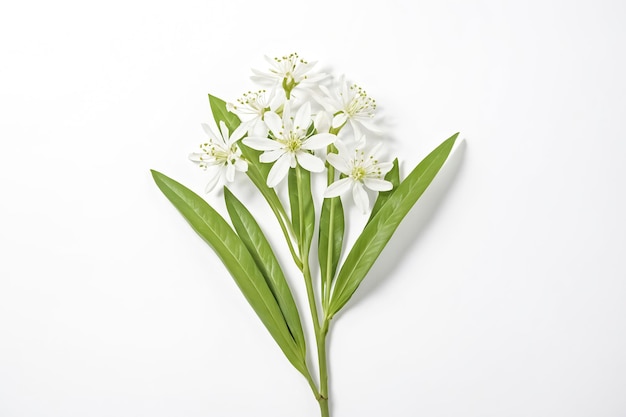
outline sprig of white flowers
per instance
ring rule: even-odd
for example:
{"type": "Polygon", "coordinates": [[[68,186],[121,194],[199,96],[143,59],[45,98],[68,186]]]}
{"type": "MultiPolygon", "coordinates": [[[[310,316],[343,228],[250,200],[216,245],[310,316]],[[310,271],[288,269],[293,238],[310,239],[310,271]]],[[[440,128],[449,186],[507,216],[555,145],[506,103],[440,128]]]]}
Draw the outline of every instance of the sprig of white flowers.
{"type": "Polygon", "coordinates": [[[365,188],[375,192],[392,190],[392,183],[384,179],[384,175],[391,169],[393,163],[377,161],[382,147],[382,142],[370,149],[366,148],[365,133],[381,134],[374,122],[376,103],[362,88],[349,82],[342,76],[335,80],[327,74],[315,73],[313,69],[315,62],[304,61],[295,53],[271,59],[265,56],[271,67],[266,71],[253,70],[252,80],[268,88],[245,92],[241,98],[227,104],[227,108],[241,119],[241,126],[229,136],[225,126],[220,125],[220,135],[215,135],[207,125],[202,125],[210,138],[209,142],[201,145],[201,152],[191,153],[190,159],[209,172],[209,182],[206,188],[207,192],[213,191],[218,183],[233,182],[235,171],[246,172],[248,163],[242,156],[238,141],[243,138],[242,143],[262,152],[259,162],[273,164],[267,179],[267,186],[275,187],[284,180],[290,168],[300,167],[310,172],[321,173],[330,165],[346,177],[329,184],[323,197],[330,198],[350,192],[358,209],[366,214],[369,204],[369,198],[365,188]]]}
{"type": "Polygon", "coordinates": [[[229,103],[209,94],[210,107],[218,129],[201,124],[208,138],[188,157],[209,175],[205,192],[222,189],[230,223],[204,199],[183,185],[157,171],[151,171],[156,184],[194,229],[215,251],[260,319],[292,365],[305,377],[319,405],[322,417],[330,417],[329,386],[326,340],[333,319],[353,295],[403,219],[431,182],[447,158],[458,135],[453,135],[434,150],[402,180],[397,161],[386,162],[384,156],[385,144],[375,120],[376,103],[362,88],[346,80],[314,71],[315,62],[306,62],[295,53],[274,59],[266,58],[271,67],[266,71],[253,70],[252,78],[260,87],[229,103]],[[317,366],[313,367],[308,359],[310,342],[304,333],[300,315],[290,283],[274,250],[254,216],[227,186],[244,175],[251,181],[269,205],[283,234],[290,253],[305,285],[314,335],[317,366]],[[341,197],[349,194],[358,209],[365,215],[371,208],[371,214],[356,241],[348,248],[344,241],[346,217],[341,197]],[[316,208],[312,178],[325,172],[326,187],[320,208],[316,208]],[[275,189],[285,183],[289,193],[287,205],[275,189]],[[317,268],[310,267],[314,260],[311,249],[313,240],[317,243],[317,268]]]}

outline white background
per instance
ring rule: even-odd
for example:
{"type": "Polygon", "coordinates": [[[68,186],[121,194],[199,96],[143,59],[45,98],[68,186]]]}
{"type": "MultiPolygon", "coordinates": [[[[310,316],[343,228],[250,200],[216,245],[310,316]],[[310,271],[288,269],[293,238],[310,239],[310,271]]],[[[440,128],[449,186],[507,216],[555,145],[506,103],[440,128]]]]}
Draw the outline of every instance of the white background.
{"type": "MultiPolygon", "coordinates": [[[[264,68],[263,54],[274,56],[296,51],[323,69],[346,74],[376,98],[393,154],[400,155],[404,174],[440,142],[458,130],[465,139],[438,180],[411,213],[345,311],[336,317],[330,340],[333,414],[337,417],[412,416],[534,416],[626,416],[626,206],[625,193],[626,4],[620,1],[318,1],[302,2],[270,1],[107,1],[23,1],[4,4],[0,10],[0,398],[1,417],[140,416],[316,416],[320,413],[304,379],[289,365],[210,249],[194,234],[153,183],[148,169],[157,168],[201,193],[206,178],[186,157],[205,138],[199,123],[209,121],[208,92],[231,101],[252,87],[249,68],[264,68]]],[[[252,210],[266,210],[261,201],[252,198],[252,210]]],[[[220,195],[207,198],[221,210],[220,195]]],[[[276,229],[268,217],[265,228],[276,229]]]]}

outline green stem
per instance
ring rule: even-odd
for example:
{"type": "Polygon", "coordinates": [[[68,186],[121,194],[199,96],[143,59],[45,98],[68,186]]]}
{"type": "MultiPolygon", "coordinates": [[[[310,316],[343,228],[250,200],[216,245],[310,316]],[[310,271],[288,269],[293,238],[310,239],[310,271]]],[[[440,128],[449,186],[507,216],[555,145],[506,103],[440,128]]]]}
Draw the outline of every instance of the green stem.
{"type": "MultiPolygon", "coordinates": [[[[319,404],[321,415],[323,417],[330,417],[330,413],[328,397],[329,396],[328,383],[329,381],[326,348],[326,338],[329,328],[330,319],[325,317],[321,325],[312,279],[309,262],[309,243],[306,238],[304,215],[305,208],[304,195],[302,188],[304,186],[302,178],[302,167],[296,166],[296,184],[298,196],[298,213],[300,220],[300,226],[298,232],[299,251],[302,259],[302,269],[315,335],[318,358],[319,376],[320,389],[318,391],[310,378],[308,378],[314,394],[319,404]]],[[[327,279],[328,287],[330,289],[330,283],[327,279]]]]}
{"type": "Polygon", "coordinates": [[[329,395],[328,380],[329,382],[326,349],[326,338],[329,327],[329,320],[325,319],[322,327],[317,338],[317,346],[319,366],[320,382],[320,390],[318,400],[320,407],[322,417],[329,417],[329,395]]]}
{"type": "Polygon", "coordinates": [[[293,259],[300,270],[302,267],[302,262],[293,245],[293,240],[296,235],[292,225],[280,200],[274,196],[268,193],[263,177],[254,170],[250,169],[248,173],[250,178],[267,202],[275,216],[279,224],[284,236],[293,259]]]}
{"type": "Polygon", "coordinates": [[[286,219],[286,214],[281,204],[280,212],[276,211],[271,203],[270,206],[276,217],[280,225],[282,231],[287,242],[292,257],[298,268],[302,268],[302,261],[295,251],[292,240],[291,236],[295,236],[291,222],[286,219]]]}

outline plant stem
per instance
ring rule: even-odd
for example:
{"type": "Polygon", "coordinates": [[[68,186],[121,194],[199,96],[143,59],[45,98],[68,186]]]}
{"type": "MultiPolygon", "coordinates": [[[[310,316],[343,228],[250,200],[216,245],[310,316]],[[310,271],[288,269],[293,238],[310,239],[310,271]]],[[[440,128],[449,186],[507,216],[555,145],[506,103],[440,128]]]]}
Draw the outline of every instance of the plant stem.
{"type": "Polygon", "coordinates": [[[326,337],[329,327],[330,319],[325,317],[321,325],[312,279],[309,262],[309,252],[304,231],[304,217],[305,203],[303,197],[302,187],[304,186],[301,175],[301,169],[298,165],[296,168],[296,182],[298,194],[298,209],[300,221],[300,229],[298,234],[299,248],[302,264],[302,270],[315,334],[318,359],[320,389],[319,392],[309,380],[315,396],[319,404],[322,417],[330,417],[330,412],[328,398],[328,371],[326,349],[326,337]]]}
{"type": "Polygon", "coordinates": [[[326,338],[329,328],[329,320],[325,319],[317,337],[317,345],[320,381],[320,390],[318,400],[320,407],[322,417],[329,417],[329,392],[328,383],[329,379],[328,374],[328,369],[326,351],[326,338]]]}
{"type": "Polygon", "coordinates": [[[267,202],[278,221],[293,259],[298,268],[302,269],[302,262],[293,245],[293,241],[296,237],[293,227],[280,200],[275,194],[271,194],[269,189],[266,185],[265,180],[256,169],[249,169],[248,176],[267,202]]]}

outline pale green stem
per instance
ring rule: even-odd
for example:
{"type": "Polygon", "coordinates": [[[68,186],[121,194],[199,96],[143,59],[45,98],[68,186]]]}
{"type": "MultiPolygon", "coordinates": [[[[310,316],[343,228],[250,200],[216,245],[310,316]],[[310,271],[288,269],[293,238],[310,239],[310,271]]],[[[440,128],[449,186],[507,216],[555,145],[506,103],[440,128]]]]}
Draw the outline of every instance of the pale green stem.
{"type": "Polygon", "coordinates": [[[301,169],[298,165],[296,168],[296,175],[298,194],[298,206],[301,228],[299,236],[300,238],[300,251],[302,255],[302,268],[314,329],[317,347],[320,382],[320,388],[319,392],[314,391],[315,396],[319,404],[322,417],[330,417],[330,413],[328,401],[328,377],[326,351],[326,335],[328,331],[329,321],[325,319],[322,328],[320,325],[320,319],[318,314],[317,303],[313,287],[309,264],[309,253],[305,246],[303,231],[304,229],[304,205],[302,189],[301,169]]]}
{"type": "Polygon", "coordinates": [[[303,267],[302,266],[302,261],[298,255],[295,251],[292,240],[292,236],[295,236],[291,222],[287,220],[286,215],[282,206],[280,208],[280,213],[275,210],[270,202],[270,207],[271,207],[280,225],[282,231],[286,240],[291,254],[294,261],[299,268],[303,267]]]}
{"type": "Polygon", "coordinates": [[[267,202],[275,216],[279,224],[284,236],[293,259],[300,270],[302,267],[302,262],[293,245],[293,240],[296,235],[292,225],[288,218],[285,210],[279,199],[278,204],[274,204],[271,199],[265,194],[263,189],[253,180],[252,182],[255,184],[267,202]]]}
{"type": "Polygon", "coordinates": [[[319,336],[317,339],[317,345],[320,380],[320,390],[318,400],[320,407],[322,417],[327,417],[330,415],[329,406],[329,395],[328,380],[329,382],[326,348],[326,338],[329,328],[329,320],[325,318],[322,328],[320,329],[319,336]]]}

